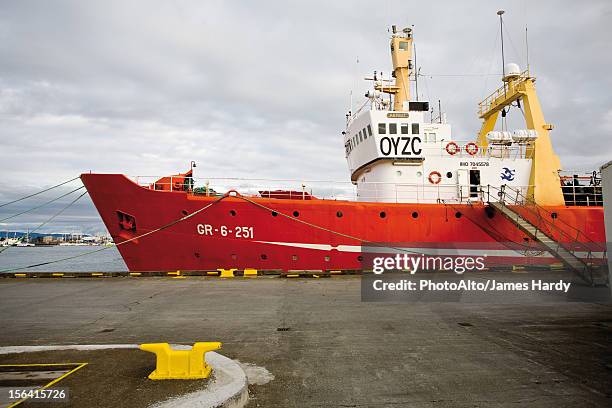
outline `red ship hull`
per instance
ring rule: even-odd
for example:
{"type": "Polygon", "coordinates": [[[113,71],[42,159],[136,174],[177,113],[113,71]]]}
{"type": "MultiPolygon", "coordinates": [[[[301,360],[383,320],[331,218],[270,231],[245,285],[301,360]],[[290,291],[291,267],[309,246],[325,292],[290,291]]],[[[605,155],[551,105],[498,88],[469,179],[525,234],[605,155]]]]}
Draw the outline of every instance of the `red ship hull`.
{"type": "MultiPolygon", "coordinates": [[[[370,243],[394,243],[398,246],[413,248],[432,248],[440,254],[481,254],[489,252],[488,264],[526,264],[559,262],[549,256],[520,256],[532,253],[523,249],[536,244],[510,221],[485,204],[437,204],[379,203],[326,200],[303,200],[248,197],[251,202],[235,197],[195,195],[181,191],[157,191],[140,186],[120,174],[83,174],[81,178],[124,260],[130,271],[213,270],[224,268],[271,270],[358,270],[364,268],[361,246],[370,243]],[[176,221],[212,203],[210,207],[181,222],[176,221]],[[142,235],[173,223],[177,223],[147,235],[142,235]]],[[[556,225],[567,230],[567,235],[558,231],[549,231],[558,240],[572,246],[573,240],[563,238],[582,231],[576,238],[597,252],[606,244],[602,207],[546,207],[545,217],[556,212],[556,225]]],[[[520,207],[512,207],[527,219],[533,214],[520,207]]]]}

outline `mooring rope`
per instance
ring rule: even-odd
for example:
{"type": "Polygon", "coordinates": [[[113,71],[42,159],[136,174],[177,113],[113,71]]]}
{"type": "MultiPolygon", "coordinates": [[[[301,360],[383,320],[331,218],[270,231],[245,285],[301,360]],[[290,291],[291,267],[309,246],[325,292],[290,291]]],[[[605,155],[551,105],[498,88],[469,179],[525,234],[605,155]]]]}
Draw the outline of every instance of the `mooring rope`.
{"type": "Polygon", "coordinates": [[[19,267],[9,268],[0,270],[0,273],[4,273],[18,271],[26,269],[30,269],[36,267],[48,265],[78,258],[107,250],[111,248],[119,246],[155,233],[168,228],[188,219],[206,210],[215,204],[226,198],[228,194],[222,196],[196,211],[176,220],[155,229],[131,238],[115,244],[94,250],[71,256],[55,260],[19,267]]]}
{"type": "Polygon", "coordinates": [[[2,222],[30,212],[41,208],[56,201],[84,188],[85,188],[85,186],[81,186],[62,195],[37,206],[7,217],[0,219],[0,222],[2,222]]]}
{"type": "Polygon", "coordinates": [[[354,240],[364,243],[371,244],[376,247],[392,249],[408,253],[417,254],[421,256],[422,252],[416,251],[412,251],[404,248],[400,248],[386,245],[373,241],[356,237],[351,235],[336,231],[330,229],[322,226],[305,221],[287,214],[285,214],[274,209],[261,204],[241,195],[237,194],[236,197],[248,202],[256,206],[266,210],[277,214],[292,220],[320,230],[321,230],[340,236],[354,240]]]}
{"type": "Polygon", "coordinates": [[[12,201],[2,204],[0,204],[0,208],[9,205],[38,195],[48,191],[69,183],[75,180],[80,178],[80,176],[76,177],[45,189],[33,194],[28,195],[12,201]]]}

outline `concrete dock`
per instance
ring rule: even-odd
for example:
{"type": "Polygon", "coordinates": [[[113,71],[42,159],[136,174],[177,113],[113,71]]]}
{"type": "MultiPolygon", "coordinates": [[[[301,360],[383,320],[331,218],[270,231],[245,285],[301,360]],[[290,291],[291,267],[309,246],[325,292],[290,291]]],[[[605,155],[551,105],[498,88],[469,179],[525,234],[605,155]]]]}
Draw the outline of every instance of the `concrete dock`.
{"type": "MultiPolygon", "coordinates": [[[[579,303],[516,304],[512,305],[444,303],[361,303],[359,276],[338,276],[326,279],[283,279],[272,277],[223,279],[199,277],[161,278],[0,279],[0,346],[79,344],[130,344],[157,342],[190,344],[196,341],[223,341],[223,355],[268,369],[275,377],[265,385],[250,385],[250,407],[609,407],[612,403],[612,305],[579,303]]],[[[190,390],[194,384],[173,385],[174,389],[159,392],[153,382],[142,379],[154,363],[147,354],[127,356],[125,351],[36,353],[0,355],[0,364],[79,361],[92,363],[62,382],[71,389],[72,400],[60,406],[79,406],[85,400],[90,407],[121,406],[121,402],[132,401],[132,406],[145,406],[156,399],[190,390]],[[107,394],[96,389],[102,378],[107,394]],[[124,372],[117,368],[125,362],[124,372]]],[[[53,406],[39,403],[24,406],[53,406]]]]}

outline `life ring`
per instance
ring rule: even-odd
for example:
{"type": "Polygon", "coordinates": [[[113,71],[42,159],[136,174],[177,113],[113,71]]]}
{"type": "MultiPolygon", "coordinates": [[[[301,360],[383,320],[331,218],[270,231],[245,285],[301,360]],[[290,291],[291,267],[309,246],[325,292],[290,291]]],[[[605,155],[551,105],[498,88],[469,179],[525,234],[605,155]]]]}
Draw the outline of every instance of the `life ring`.
{"type": "Polygon", "coordinates": [[[442,178],[441,173],[437,171],[432,171],[429,175],[428,179],[431,184],[439,184],[442,178]]]}
{"type": "Polygon", "coordinates": [[[458,145],[457,144],[457,143],[451,141],[447,144],[445,149],[449,155],[454,155],[460,150],[458,145]]]}
{"type": "Polygon", "coordinates": [[[478,145],[472,142],[469,142],[471,143],[466,144],[465,149],[467,153],[473,156],[478,153],[479,149],[478,145]]]}

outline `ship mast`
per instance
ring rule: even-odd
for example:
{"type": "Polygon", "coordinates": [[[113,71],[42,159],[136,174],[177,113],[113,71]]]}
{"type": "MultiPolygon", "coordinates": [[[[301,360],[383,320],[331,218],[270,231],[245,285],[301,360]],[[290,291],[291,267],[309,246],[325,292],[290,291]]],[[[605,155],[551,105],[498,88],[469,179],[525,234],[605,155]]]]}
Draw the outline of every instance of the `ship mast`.
{"type": "Polygon", "coordinates": [[[408,101],[410,101],[410,85],[409,78],[413,68],[412,57],[413,41],[412,28],[404,28],[399,34],[395,25],[392,28],[392,35],[390,44],[393,67],[393,75],[395,82],[393,85],[382,81],[375,85],[375,89],[393,96],[393,111],[408,111],[408,101]]]}

